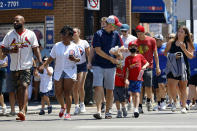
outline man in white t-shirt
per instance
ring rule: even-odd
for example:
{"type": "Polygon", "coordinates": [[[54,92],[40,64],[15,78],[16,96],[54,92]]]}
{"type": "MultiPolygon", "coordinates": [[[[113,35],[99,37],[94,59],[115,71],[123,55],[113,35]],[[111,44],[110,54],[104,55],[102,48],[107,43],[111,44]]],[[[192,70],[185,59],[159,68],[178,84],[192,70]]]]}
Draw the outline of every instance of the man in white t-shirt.
{"type": "Polygon", "coordinates": [[[121,29],[120,27],[121,34],[122,32],[121,38],[123,42],[125,48],[128,48],[128,44],[132,41],[135,41],[137,38],[134,36],[130,34],[129,33],[129,28],[130,28],[128,24],[122,24],[121,29]]]}
{"type": "Polygon", "coordinates": [[[17,120],[21,120],[23,121],[25,120],[25,116],[28,99],[28,87],[30,83],[31,74],[30,69],[32,67],[33,63],[32,58],[33,60],[33,51],[41,66],[42,62],[42,61],[40,53],[38,46],[38,42],[36,36],[33,31],[24,28],[24,26],[25,20],[23,16],[19,15],[18,15],[14,17],[14,29],[8,32],[4,38],[1,46],[4,54],[10,54],[11,60],[10,68],[12,77],[13,79],[13,87],[14,85],[16,89],[17,87],[17,96],[19,108],[19,111],[17,120]]]}

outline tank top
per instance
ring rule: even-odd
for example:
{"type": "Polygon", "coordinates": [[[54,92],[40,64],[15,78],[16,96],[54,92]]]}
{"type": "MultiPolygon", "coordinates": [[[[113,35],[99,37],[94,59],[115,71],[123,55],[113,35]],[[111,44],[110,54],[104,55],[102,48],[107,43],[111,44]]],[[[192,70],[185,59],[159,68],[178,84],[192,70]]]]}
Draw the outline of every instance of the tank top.
{"type": "MultiPolygon", "coordinates": [[[[187,71],[186,69],[187,75],[188,80],[190,76],[190,69],[189,62],[187,57],[180,47],[176,46],[175,42],[176,44],[176,41],[172,42],[172,43],[169,53],[171,53],[182,52],[184,59],[184,61],[186,65],[187,71]]],[[[188,44],[187,46],[186,41],[184,41],[185,45],[186,45],[186,49],[188,49],[188,44]]]]}

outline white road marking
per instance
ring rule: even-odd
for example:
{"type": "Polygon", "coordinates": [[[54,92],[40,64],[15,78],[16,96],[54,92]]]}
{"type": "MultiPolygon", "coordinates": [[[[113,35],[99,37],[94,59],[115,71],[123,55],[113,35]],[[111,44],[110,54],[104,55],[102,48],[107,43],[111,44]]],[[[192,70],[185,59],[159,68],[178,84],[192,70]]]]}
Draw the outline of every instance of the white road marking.
{"type": "Polygon", "coordinates": [[[129,129],[127,128],[134,129],[156,129],[154,128],[159,129],[165,129],[163,128],[167,129],[165,128],[172,129],[197,129],[197,125],[184,125],[186,126],[182,125],[169,125],[153,126],[115,126],[117,125],[111,126],[94,126],[90,125],[92,126],[79,126],[75,128],[80,129],[129,129]]]}

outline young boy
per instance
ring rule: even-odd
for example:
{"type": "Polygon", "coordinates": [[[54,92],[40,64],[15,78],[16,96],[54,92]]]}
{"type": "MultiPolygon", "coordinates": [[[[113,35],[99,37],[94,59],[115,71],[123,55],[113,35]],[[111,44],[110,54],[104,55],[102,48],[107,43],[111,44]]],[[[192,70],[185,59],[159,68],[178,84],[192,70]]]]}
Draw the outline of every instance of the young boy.
{"type": "Polygon", "coordinates": [[[126,78],[125,82],[126,86],[129,86],[128,90],[131,96],[132,96],[134,108],[134,117],[137,118],[139,117],[139,114],[138,107],[140,99],[140,95],[142,83],[142,78],[143,72],[149,64],[145,58],[140,54],[137,54],[137,45],[135,43],[131,42],[130,42],[128,48],[131,54],[131,55],[126,58],[125,61],[125,70],[126,78]]]}
{"type": "Polygon", "coordinates": [[[125,83],[124,66],[124,59],[122,53],[123,52],[124,52],[122,48],[116,47],[115,47],[110,50],[111,55],[112,54],[115,55],[117,59],[118,59],[120,63],[117,65],[115,79],[115,87],[113,92],[114,96],[114,100],[116,104],[117,112],[117,118],[122,118],[122,114],[125,118],[127,115],[127,111],[125,107],[126,92],[125,83]],[[120,103],[122,106],[122,112],[120,109],[120,103]]]}
{"type": "MultiPolygon", "coordinates": [[[[42,74],[41,71],[39,74],[37,70],[35,72],[35,76],[39,76],[40,78],[40,89],[41,103],[42,105],[39,115],[44,115],[45,113],[44,109],[45,107],[45,102],[47,103],[48,107],[48,113],[49,115],[52,111],[52,106],[50,105],[49,92],[51,89],[52,91],[52,82],[53,68],[48,66],[43,70],[42,74]]],[[[43,62],[44,62],[48,59],[47,57],[43,57],[43,62]]]]}

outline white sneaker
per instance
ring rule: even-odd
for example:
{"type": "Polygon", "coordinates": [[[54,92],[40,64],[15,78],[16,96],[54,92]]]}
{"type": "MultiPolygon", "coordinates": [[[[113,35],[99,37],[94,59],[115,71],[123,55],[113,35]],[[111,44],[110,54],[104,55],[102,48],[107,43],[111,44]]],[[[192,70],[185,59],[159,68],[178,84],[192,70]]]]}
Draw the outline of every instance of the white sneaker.
{"type": "Polygon", "coordinates": [[[160,106],[158,105],[156,105],[153,109],[153,111],[157,111],[160,110],[160,106]]]}
{"type": "Polygon", "coordinates": [[[74,116],[75,115],[76,115],[80,114],[80,110],[79,106],[75,106],[74,116]]]}
{"type": "Polygon", "coordinates": [[[166,110],[166,104],[167,103],[163,102],[161,103],[160,104],[160,110],[162,111],[166,110]]]}
{"type": "Polygon", "coordinates": [[[192,103],[188,104],[190,105],[186,104],[186,110],[190,110],[192,106],[192,103]]]}
{"type": "Polygon", "coordinates": [[[173,103],[171,109],[172,112],[175,112],[176,110],[176,104],[173,103]]]}
{"type": "Polygon", "coordinates": [[[191,110],[197,110],[197,104],[195,104],[195,105],[191,107],[191,110]]]}
{"type": "Polygon", "coordinates": [[[3,115],[6,115],[7,111],[7,108],[5,103],[3,107],[2,106],[2,111],[3,115]]]}
{"type": "Polygon", "coordinates": [[[182,114],[186,114],[187,112],[186,108],[181,108],[181,112],[182,114]]]}
{"type": "Polygon", "coordinates": [[[86,104],[82,103],[80,105],[80,112],[82,113],[86,112],[85,105],[86,104]]]}

